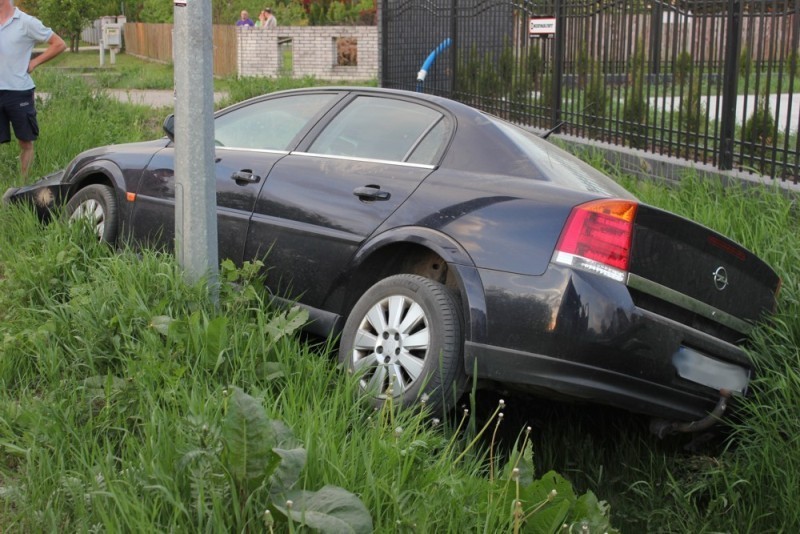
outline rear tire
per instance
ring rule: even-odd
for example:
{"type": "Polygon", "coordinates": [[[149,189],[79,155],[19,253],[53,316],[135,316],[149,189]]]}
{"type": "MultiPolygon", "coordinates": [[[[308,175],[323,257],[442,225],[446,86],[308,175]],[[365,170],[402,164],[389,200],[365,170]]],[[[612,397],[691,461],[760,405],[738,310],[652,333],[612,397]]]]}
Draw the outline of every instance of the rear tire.
{"type": "Polygon", "coordinates": [[[453,406],[463,391],[466,381],[463,360],[463,323],[458,302],[452,291],[442,284],[418,275],[400,274],[383,279],[366,291],[353,308],[345,322],[340,345],[339,360],[352,373],[358,374],[361,392],[367,396],[375,407],[380,407],[389,399],[404,406],[411,406],[426,398],[426,404],[435,413],[441,413],[453,406]]]}
{"type": "Polygon", "coordinates": [[[82,219],[88,221],[92,226],[99,239],[110,244],[114,244],[117,238],[118,226],[118,209],[116,196],[112,187],[101,184],[92,184],[78,191],[68,202],[66,206],[66,215],[68,222],[72,223],[82,219]]]}

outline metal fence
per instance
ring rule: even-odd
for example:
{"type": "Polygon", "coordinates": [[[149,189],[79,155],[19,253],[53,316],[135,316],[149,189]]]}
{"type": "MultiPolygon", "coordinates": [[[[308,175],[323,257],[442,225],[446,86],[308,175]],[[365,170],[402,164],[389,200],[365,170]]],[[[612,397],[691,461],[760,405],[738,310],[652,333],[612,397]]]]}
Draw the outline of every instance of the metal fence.
{"type": "Polygon", "coordinates": [[[690,0],[657,1],[595,0],[381,0],[381,85],[441,94],[525,125],[613,143],[711,164],[723,170],[737,168],[797,182],[800,175],[800,76],[798,58],[800,35],[800,1],[690,0]],[[429,67],[423,83],[417,80],[423,62],[429,67]]]}

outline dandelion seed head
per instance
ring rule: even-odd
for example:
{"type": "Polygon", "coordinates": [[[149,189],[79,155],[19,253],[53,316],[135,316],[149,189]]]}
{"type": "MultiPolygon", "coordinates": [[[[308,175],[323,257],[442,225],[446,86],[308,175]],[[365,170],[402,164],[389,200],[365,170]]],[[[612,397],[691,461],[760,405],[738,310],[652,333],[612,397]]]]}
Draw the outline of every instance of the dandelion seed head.
{"type": "Polygon", "coordinates": [[[434,426],[435,427],[439,425],[441,421],[440,420],[439,418],[433,418],[432,421],[432,426],[434,426]]]}
{"type": "Polygon", "coordinates": [[[293,506],[293,502],[292,500],[288,500],[287,499],[286,504],[287,509],[291,510],[293,506]]]}
{"type": "Polygon", "coordinates": [[[399,427],[396,427],[394,432],[396,437],[400,437],[401,436],[403,432],[403,428],[398,426],[399,427]]]}

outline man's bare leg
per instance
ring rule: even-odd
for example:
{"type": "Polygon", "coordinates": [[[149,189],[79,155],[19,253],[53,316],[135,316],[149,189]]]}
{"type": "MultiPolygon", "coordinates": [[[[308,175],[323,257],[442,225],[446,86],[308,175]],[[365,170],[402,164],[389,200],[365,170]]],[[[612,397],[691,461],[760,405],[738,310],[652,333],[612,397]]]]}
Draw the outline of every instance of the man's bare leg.
{"type": "Polygon", "coordinates": [[[20,154],[21,175],[24,179],[28,177],[29,170],[34,158],[34,145],[33,141],[25,141],[19,140],[20,154]]]}

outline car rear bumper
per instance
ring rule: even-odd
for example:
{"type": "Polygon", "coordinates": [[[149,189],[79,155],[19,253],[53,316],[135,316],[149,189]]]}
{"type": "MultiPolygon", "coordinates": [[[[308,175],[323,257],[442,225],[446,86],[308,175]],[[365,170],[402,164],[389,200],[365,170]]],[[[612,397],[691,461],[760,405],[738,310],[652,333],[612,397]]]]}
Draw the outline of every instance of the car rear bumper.
{"type": "Polygon", "coordinates": [[[600,368],[547,356],[467,342],[465,349],[465,363],[468,369],[476,370],[480,379],[511,385],[519,389],[546,395],[608,405],[669,420],[687,421],[703,418],[712,410],[719,395],[709,390],[706,394],[694,393],[600,368]]]}
{"type": "Polygon", "coordinates": [[[722,390],[745,395],[751,372],[750,361],[742,348],[691,327],[636,306],[625,285],[590,274],[552,264],[542,277],[483,271],[481,277],[486,290],[488,335],[486,340],[467,340],[465,344],[465,364],[468,374],[476,370],[479,379],[511,385],[520,389],[610,405],[664,419],[686,421],[701,419],[714,409],[722,390]]]}

